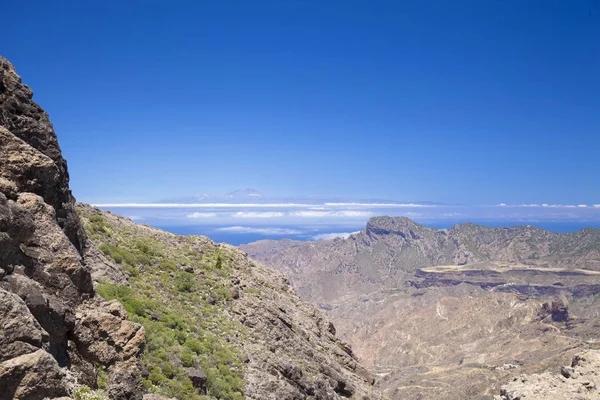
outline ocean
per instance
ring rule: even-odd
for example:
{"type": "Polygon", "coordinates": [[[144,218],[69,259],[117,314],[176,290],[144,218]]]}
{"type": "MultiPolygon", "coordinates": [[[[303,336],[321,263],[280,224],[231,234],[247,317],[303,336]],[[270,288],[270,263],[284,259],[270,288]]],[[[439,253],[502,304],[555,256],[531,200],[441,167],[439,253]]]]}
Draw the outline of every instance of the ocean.
{"type": "MultiPolygon", "coordinates": [[[[318,226],[314,227],[282,225],[255,225],[249,228],[235,230],[225,227],[214,225],[209,226],[205,225],[200,226],[182,225],[153,225],[160,229],[181,235],[201,235],[206,236],[216,242],[222,242],[234,245],[246,244],[255,241],[267,239],[277,240],[286,238],[294,240],[308,241],[331,237],[336,234],[343,235],[363,229],[365,225],[326,226],[318,226]]],[[[479,225],[498,227],[508,227],[522,225],[530,225],[550,231],[559,233],[572,232],[586,228],[600,228],[600,221],[573,221],[539,222],[491,221],[476,221],[470,221],[479,225]]],[[[447,229],[459,223],[463,223],[468,221],[445,221],[419,221],[422,225],[438,229],[447,229]]]]}

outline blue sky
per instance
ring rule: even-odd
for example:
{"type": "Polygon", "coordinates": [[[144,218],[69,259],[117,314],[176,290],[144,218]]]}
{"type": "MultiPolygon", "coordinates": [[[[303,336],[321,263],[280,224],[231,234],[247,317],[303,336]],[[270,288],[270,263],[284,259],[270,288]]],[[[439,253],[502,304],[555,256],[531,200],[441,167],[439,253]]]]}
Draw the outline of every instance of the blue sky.
{"type": "Polygon", "coordinates": [[[3,37],[0,54],[10,59],[35,93],[35,99],[49,112],[70,167],[71,186],[78,200],[96,203],[150,202],[169,197],[225,192],[251,185],[268,196],[339,196],[484,205],[509,204],[600,204],[598,155],[600,150],[600,3],[594,1],[260,1],[23,1],[5,0],[2,6],[3,37]]]}

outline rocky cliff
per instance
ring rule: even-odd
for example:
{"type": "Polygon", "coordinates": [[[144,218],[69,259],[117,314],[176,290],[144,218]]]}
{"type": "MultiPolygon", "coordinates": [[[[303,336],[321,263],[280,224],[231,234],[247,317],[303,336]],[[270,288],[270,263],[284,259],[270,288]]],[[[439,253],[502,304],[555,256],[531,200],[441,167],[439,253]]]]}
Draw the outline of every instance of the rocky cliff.
{"type": "Polygon", "coordinates": [[[381,399],[373,387],[374,377],[360,365],[350,346],[336,337],[334,327],[320,310],[301,301],[281,274],[258,265],[235,247],[215,244],[204,237],[179,237],[82,204],[76,208],[69,186],[68,171],[48,116],[32,99],[32,94],[8,61],[0,57],[0,325],[0,399],[38,400],[59,398],[124,400],[177,398],[181,400],[208,399],[381,399]]]}
{"type": "Polygon", "coordinates": [[[0,399],[41,399],[72,395],[82,385],[96,386],[98,368],[105,368],[107,376],[107,390],[113,399],[138,399],[142,396],[139,358],[144,342],[144,332],[142,327],[123,318],[118,304],[109,304],[95,296],[89,267],[85,264],[84,257],[88,244],[86,235],[75,209],[74,199],[69,189],[69,180],[66,162],[62,157],[55,133],[46,113],[32,99],[32,90],[25,86],[8,60],[0,58],[0,298],[0,320],[3,328],[0,334],[0,399]]]}

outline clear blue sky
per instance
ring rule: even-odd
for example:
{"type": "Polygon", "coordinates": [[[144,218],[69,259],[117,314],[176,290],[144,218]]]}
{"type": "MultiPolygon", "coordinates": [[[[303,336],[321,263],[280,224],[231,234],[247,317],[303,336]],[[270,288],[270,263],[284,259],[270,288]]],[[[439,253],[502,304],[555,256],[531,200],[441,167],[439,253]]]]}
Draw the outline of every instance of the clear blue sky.
{"type": "Polygon", "coordinates": [[[478,1],[260,1],[29,1],[5,0],[2,4],[2,39],[0,53],[11,60],[35,93],[35,99],[49,112],[70,167],[73,191],[79,200],[94,202],[150,201],[205,192],[220,193],[249,185],[271,196],[315,195],[488,204],[504,203],[600,203],[600,1],[478,1]]]}

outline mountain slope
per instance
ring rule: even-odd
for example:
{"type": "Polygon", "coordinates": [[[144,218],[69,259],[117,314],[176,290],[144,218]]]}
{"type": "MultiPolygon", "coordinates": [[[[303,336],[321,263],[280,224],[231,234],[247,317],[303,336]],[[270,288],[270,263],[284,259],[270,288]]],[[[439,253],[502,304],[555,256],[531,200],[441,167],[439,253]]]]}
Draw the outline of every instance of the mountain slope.
{"type": "Polygon", "coordinates": [[[149,390],[183,399],[193,399],[203,392],[215,398],[282,399],[339,399],[343,398],[378,399],[371,386],[373,379],[359,363],[348,346],[335,337],[335,329],[323,312],[300,300],[283,277],[274,271],[260,266],[235,247],[227,245],[218,245],[201,236],[182,237],[132,222],[125,218],[81,204],[79,210],[92,240],[110,258],[120,266],[128,282],[128,286],[104,282],[99,285],[98,291],[108,299],[118,299],[126,306],[132,319],[146,327],[148,345],[143,358],[144,367],[150,372],[143,382],[149,390]],[[199,368],[207,374],[207,383],[198,391],[193,389],[185,368],[199,368]]]}

